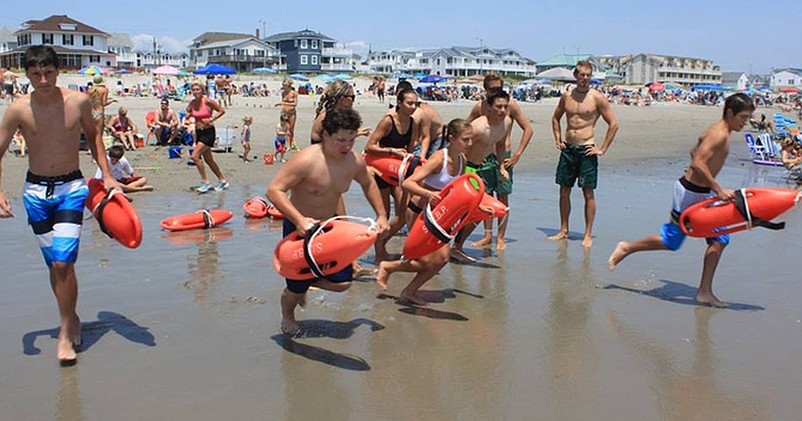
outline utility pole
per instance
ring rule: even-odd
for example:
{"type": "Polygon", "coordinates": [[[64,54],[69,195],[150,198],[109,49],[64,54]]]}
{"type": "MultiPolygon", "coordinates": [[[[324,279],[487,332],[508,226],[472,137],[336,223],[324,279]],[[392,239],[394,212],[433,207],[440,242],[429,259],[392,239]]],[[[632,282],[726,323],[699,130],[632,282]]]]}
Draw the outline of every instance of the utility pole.
{"type": "Polygon", "coordinates": [[[479,74],[483,74],[483,60],[484,62],[483,56],[482,58],[484,48],[483,39],[479,37],[474,38],[479,41],[480,51],[480,70],[479,74]]]}
{"type": "MultiPolygon", "coordinates": [[[[257,21],[261,23],[262,29],[261,36],[259,41],[263,41],[262,40],[267,38],[266,35],[266,22],[264,18],[259,18],[257,21]]],[[[266,61],[268,52],[266,48],[264,51],[263,58],[263,67],[266,67],[266,61]]]]}

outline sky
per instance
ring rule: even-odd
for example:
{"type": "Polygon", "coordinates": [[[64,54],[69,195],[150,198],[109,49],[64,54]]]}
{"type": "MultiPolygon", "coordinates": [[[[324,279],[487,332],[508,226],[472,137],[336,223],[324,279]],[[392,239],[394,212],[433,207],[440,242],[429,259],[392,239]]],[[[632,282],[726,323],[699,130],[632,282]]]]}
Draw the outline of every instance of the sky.
{"type": "Polygon", "coordinates": [[[266,34],[311,29],[344,43],[363,56],[370,50],[484,45],[493,48],[510,48],[535,61],[544,61],[560,53],[588,53],[596,55],[619,55],[649,53],[712,59],[722,70],[766,74],[773,68],[802,67],[802,40],[801,36],[802,0],[741,1],[679,0],[675,1],[625,0],[604,2],[583,0],[563,1],[509,0],[500,2],[469,0],[409,0],[401,2],[353,0],[321,1],[279,1],[235,0],[214,3],[202,0],[193,2],[139,0],[76,2],[41,0],[35,2],[35,10],[19,3],[0,12],[0,27],[16,30],[22,22],[32,19],[42,19],[55,14],[64,14],[106,32],[127,32],[138,48],[151,50],[153,37],[169,52],[185,51],[191,39],[207,31],[253,33],[264,26],[266,34]]]}

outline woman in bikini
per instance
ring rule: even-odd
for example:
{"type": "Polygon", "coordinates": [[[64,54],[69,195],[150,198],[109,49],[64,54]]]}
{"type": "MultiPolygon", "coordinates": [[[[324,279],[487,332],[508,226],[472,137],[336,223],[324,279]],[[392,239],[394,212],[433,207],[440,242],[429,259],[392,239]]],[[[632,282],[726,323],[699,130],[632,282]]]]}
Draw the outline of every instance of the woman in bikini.
{"type": "MultiPolygon", "coordinates": [[[[407,88],[398,92],[396,107],[379,121],[365,148],[366,153],[377,155],[394,155],[401,157],[411,153],[416,144],[419,134],[419,123],[411,117],[417,108],[418,96],[414,90],[407,88]]],[[[375,242],[376,264],[387,258],[386,243],[405,223],[406,196],[399,187],[394,187],[375,176],[376,181],[380,190],[385,210],[389,217],[390,203],[390,197],[393,196],[395,203],[395,214],[390,223],[390,228],[386,234],[375,242]]]]}
{"type": "Polygon", "coordinates": [[[290,146],[289,145],[290,150],[299,151],[294,135],[297,116],[298,94],[294,89],[291,79],[284,79],[282,83],[282,100],[276,106],[282,106],[282,114],[286,115],[289,119],[289,130],[287,134],[290,146]]]}
{"type": "Polygon", "coordinates": [[[113,136],[121,141],[126,150],[136,150],[135,141],[136,126],[128,116],[128,111],[126,107],[121,106],[118,111],[117,115],[111,118],[107,127],[113,136]]]}
{"type": "MultiPolygon", "coordinates": [[[[472,144],[473,129],[470,123],[462,119],[454,119],[443,128],[442,138],[448,142],[446,147],[434,153],[420,169],[402,183],[402,188],[414,197],[410,200],[409,207],[411,212],[419,212],[429,204],[433,205],[442,200],[438,192],[452,181],[464,173],[466,160],[465,152],[472,144]]],[[[404,260],[382,261],[379,265],[377,284],[382,290],[386,289],[389,276],[395,272],[413,272],[417,274],[402,291],[399,296],[401,300],[418,305],[426,305],[426,301],[416,293],[419,289],[448,263],[450,254],[450,244],[444,244],[439,249],[416,260],[404,260]]]]}
{"type": "Polygon", "coordinates": [[[103,83],[103,76],[98,75],[93,78],[93,85],[87,91],[87,93],[90,98],[92,105],[91,115],[94,120],[97,131],[102,136],[105,124],[105,107],[116,101],[115,99],[109,100],[109,90],[103,83]]]}
{"type": "Polygon", "coordinates": [[[213,123],[225,114],[225,110],[216,102],[205,95],[205,88],[203,83],[195,80],[191,85],[191,91],[193,98],[187,108],[187,112],[195,121],[195,141],[192,159],[197,168],[202,180],[196,191],[200,194],[205,193],[212,189],[204,165],[204,160],[218,179],[216,190],[224,190],[230,186],[215,160],[211,148],[215,145],[216,135],[215,127],[213,123]]]}

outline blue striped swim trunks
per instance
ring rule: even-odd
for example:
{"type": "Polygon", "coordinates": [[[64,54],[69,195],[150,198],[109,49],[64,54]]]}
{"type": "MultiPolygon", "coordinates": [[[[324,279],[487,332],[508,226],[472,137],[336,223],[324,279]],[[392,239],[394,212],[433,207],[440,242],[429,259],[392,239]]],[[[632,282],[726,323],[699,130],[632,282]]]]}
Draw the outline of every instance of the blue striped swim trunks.
{"type": "Polygon", "coordinates": [[[48,267],[54,262],[76,263],[79,246],[84,204],[88,193],[88,187],[80,171],[75,171],[63,176],[51,177],[38,176],[28,171],[22,195],[23,203],[28,215],[28,221],[39,242],[43,256],[48,267]]]}

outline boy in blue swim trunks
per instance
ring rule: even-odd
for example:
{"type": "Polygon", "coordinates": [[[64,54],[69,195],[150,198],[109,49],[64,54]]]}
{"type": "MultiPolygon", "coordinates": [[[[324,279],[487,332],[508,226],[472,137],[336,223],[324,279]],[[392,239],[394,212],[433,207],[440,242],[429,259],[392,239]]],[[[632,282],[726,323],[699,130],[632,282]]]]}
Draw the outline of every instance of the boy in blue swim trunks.
{"type": "MultiPolygon", "coordinates": [[[[380,234],[389,228],[378,188],[369,173],[362,155],[354,152],[353,147],[361,121],[359,114],[351,108],[335,108],[327,112],[322,124],[322,142],[303,149],[283,166],[267,188],[267,197],[285,217],[284,236],[296,231],[305,236],[308,230],[314,223],[325,220],[336,214],[341,195],[347,191],[353,181],[357,181],[361,186],[365,196],[377,215],[377,228],[380,234]]],[[[300,332],[300,327],[295,319],[295,307],[304,304],[306,293],[311,285],[334,292],[341,292],[350,288],[353,269],[351,265],[340,273],[308,281],[286,279],[286,287],[281,295],[282,332],[293,335],[300,332]]]]}
{"type": "MultiPolygon", "coordinates": [[[[621,261],[632,253],[651,250],[678,250],[685,238],[677,222],[681,212],[693,204],[714,196],[722,200],[731,200],[734,196],[734,192],[719,185],[715,179],[723,166],[729,151],[729,134],[734,131],[740,131],[749,120],[755,108],[751,98],[744,94],[740,93],[729,96],[725,102],[722,119],[708,128],[700,137],[696,146],[691,152],[692,160],[684,175],[675,183],[673,203],[670,222],[663,225],[661,234],[652,235],[634,242],[619,242],[608,260],[608,268],[613,271],[621,261]]],[[[729,241],[728,235],[706,239],[708,246],[704,256],[703,267],[700,284],[695,298],[698,303],[716,307],[727,307],[726,303],[719,300],[712,292],[712,281],[722,252],[729,241]]]]}
{"type": "MultiPolygon", "coordinates": [[[[34,91],[8,107],[0,123],[0,160],[4,155],[15,131],[19,128],[27,140],[29,151],[29,167],[22,197],[29,223],[38,239],[49,272],[51,285],[57,300],[60,314],[60,329],[56,356],[62,365],[73,365],[77,360],[75,348],[81,344],[80,322],[76,310],[78,288],[74,265],[77,259],[84,204],[88,189],[79,167],[79,143],[81,131],[85,134],[89,148],[100,169],[106,186],[121,189],[109,171],[109,163],[103,150],[103,143],[92,117],[92,102],[87,95],[56,86],[59,62],[56,52],[50,46],[31,46],[24,53],[24,67],[34,91]]],[[[0,182],[0,219],[13,217],[12,206],[0,182]]]]}

